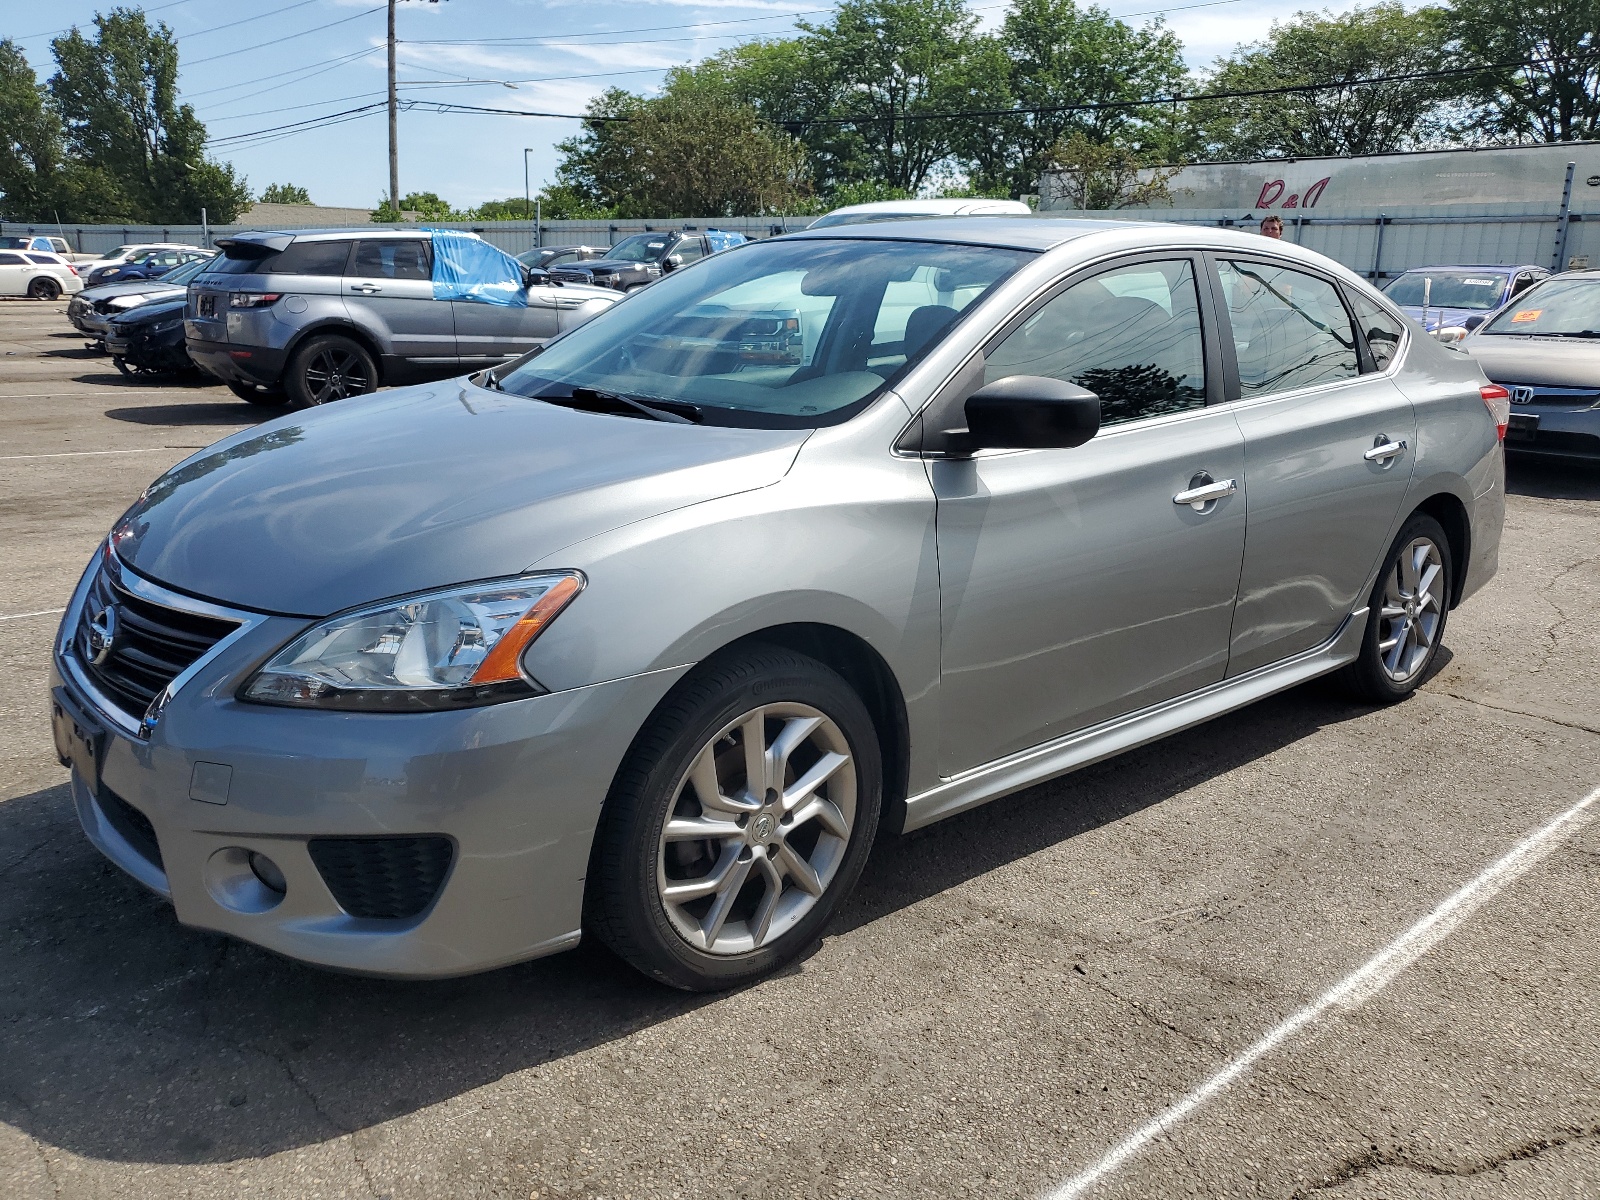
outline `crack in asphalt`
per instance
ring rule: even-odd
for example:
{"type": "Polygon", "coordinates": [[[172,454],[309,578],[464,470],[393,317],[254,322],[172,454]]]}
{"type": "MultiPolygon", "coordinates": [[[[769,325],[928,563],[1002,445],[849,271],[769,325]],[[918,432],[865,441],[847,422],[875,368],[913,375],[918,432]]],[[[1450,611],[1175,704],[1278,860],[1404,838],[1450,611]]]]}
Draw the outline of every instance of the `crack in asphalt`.
{"type": "Polygon", "coordinates": [[[1540,663],[1530,673],[1539,674],[1559,649],[1558,631],[1573,618],[1551,595],[1555,588],[1569,575],[1588,565],[1600,561],[1600,555],[1593,555],[1570,563],[1558,572],[1539,590],[1541,598],[1555,610],[1558,615],[1556,620],[1546,630],[1544,635],[1549,644],[1541,649],[1540,663]]]}
{"type": "MultiPolygon", "coordinates": [[[[46,1178],[51,1185],[54,1195],[59,1198],[62,1194],[62,1186],[43,1143],[31,1133],[23,1132],[23,1136],[28,1145],[33,1149],[43,1167],[46,1178]]],[[[32,1105],[16,1091],[12,1090],[8,1093],[15,1102],[37,1122],[37,1115],[32,1105]]]]}
{"type": "Polygon", "coordinates": [[[1374,1147],[1368,1153],[1343,1162],[1319,1184],[1297,1190],[1291,1194],[1291,1200],[1308,1200],[1312,1196],[1334,1192],[1362,1176],[1384,1168],[1394,1168],[1434,1177],[1472,1178],[1501,1168],[1512,1162],[1536,1158],[1551,1150],[1600,1138],[1600,1123],[1588,1127],[1570,1126],[1465,1165],[1442,1164],[1410,1156],[1404,1150],[1384,1151],[1374,1147]]]}
{"type": "Polygon", "coordinates": [[[1512,715],[1517,715],[1561,727],[1594,734],[1600,734],[1600,726],[1594,726],[1541,713],[1529,712],[1525,710],[1505,705],[1495,704],[1482,699],[1447,690],[1429,691],[1427,694],[1444,696],[1487,709],[1512,715]]]}

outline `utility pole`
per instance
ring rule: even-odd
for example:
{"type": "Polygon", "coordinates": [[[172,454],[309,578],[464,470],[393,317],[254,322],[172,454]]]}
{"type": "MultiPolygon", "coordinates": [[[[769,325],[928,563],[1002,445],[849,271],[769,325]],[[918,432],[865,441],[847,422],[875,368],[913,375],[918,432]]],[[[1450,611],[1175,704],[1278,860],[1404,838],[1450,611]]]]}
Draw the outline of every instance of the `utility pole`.
{"type": "Polygon", "coordinates": [[[388,0],[387,23],[387,72],[389,193],[391,206],[396,220],[400,220],[400,204],[398,174],[398,113],[396,79],[396,12],[397,0],[388,0]]]}

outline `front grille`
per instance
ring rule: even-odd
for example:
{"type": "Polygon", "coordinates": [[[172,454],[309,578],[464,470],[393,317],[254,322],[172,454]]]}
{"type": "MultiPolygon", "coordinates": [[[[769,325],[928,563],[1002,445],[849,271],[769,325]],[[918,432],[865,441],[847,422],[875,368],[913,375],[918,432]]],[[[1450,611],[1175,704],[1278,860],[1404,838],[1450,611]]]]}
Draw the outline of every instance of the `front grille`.
{"type": "Polygon", "coordinates": [[[1568,409],[1587,408],[1600,402],[1600,391],[1592,388],[1567,388],[1547,386],[1507,384],[1512,393],[1513,411],[1529,407],[1550,406],[1568,409]]]}
{"type": "Polygon", "coordinates": [[[164,869],[159,845],[153,825],[145,815],[102,784],[95,800],[110,825],[142,856],[157,867],[164,869]]]}
{"type": "Polygon", "coordinates": [[[563,281],[587,284],[593,284],[595,280],[594,272],[585,268],[569,267],[559,267],[550,273],[563,281]]]}
{"type": "Polygon", "coordinates": [[[454,855],[451,840],[441,836],[418,837],[332,838],[310,840],[308,851],[331,893],[344,911],[353,917],[375,919],[403,919],[417,916],[433,901],[444,881],[454,855]]]}
{"type": "Polygon", "coordinates": [[[160,605],[136,596],[120,585],[102,566],[86,598],[73,641],[73,652],[95,685],[124,712],[139,719],[168,684],[237,627],[236,623],[160,605]],[[91,646],[97,620],[106,629],[104,613],[112,613],[110,648],[97,663],[98,647],[91,646]]]}
{"type": "Polygon", "coordinates": [[[1522,440],[1509,444],[1512,449],[1531,449],[1544,452],[1600,457],[1600,436],[1574,432],[1543,430],[1536,430],[1531,441],[1522,440]]]}

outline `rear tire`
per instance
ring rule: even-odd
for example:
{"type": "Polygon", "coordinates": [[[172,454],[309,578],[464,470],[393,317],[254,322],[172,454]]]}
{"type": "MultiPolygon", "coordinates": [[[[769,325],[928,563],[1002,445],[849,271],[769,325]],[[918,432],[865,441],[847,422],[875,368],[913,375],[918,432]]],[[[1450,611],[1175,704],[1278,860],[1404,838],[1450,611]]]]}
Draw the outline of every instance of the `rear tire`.
{"type": "Polygon", "coordinates": [[[754,646],[701,665],[670,694],[635,740],[614,781],[596,833],[586,898],[585,926],[622,958],[653,979],[684,990],[709,991],[744,984],[783,967],[813,944],[857,881],[877,832],[883,775],[876,731],[861,698],[840,676],[818,661],[777,646],[754,646]],[[754,780],[745,747],[760,741],[754,780]]]}
{"type": "Polygon", "coordinates": [[[283,383],[290,403],[294,408],[306,408],[374,391],[378,385],[378,369],[373,357],[359,342],[341,335],[313,336],[292,355],[283,383]]]}
{"type": "Polygon", "coordinates": [[[62,293],[61,285],[55,279],[45,276],[40,276],[32,280],[29,285],[28,294],[31,298],[49,301],[59,298],[62,293]]]}
{"type": "Polygon", "coordinates": [[[1378,705],[1392,704],[1408,698],[1427,676],[1443,640],[1456,573],[1449,541],[1441,525],[1429,515],[1416,513],[1407,521],[1392,545],[1371,594],[1366,629],[1357,659],[1334,676],[1339,684],[1356,701],[1378,705]]]}
{"type": "Polygon", "coordinates": [[[287,401],[284,393],[279,390],[263,390],[251,385],[236,381],[226,381],[227,388],[238,398],[254,405],[273,407],[283,406],[287,401]]]}

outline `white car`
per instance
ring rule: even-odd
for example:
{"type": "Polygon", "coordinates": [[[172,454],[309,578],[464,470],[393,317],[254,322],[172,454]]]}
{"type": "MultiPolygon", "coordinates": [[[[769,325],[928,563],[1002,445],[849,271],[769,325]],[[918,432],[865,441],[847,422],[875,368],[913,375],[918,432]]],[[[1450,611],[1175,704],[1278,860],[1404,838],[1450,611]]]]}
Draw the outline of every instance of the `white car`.
{"type": "Polygon", "coordinates": [[[0,295],[27,296],[37,299],[53,300],[64,294],[74,294],[82,290],[84,285],[78,268],[58,254],[33,251],[0,250],[0,295]]]}
{"type": "Polygon", "coordinates": [[[85,263],[78,264],[85,279],[95,270],[124,263],[140,252],[163,249],[171,249],[185,251],[193,251],[200,249],[192,244],[182,243],[138,243],[121,245],[85,263]]]}
{"type": "Polygon", "coordinates": [[[0,238],[0,250],[12,250],[49,252],[58,254],[70,262],[91,259],[97,256],[75,254],[70,245],[63,237],[40,235],[9,235],[0,238]]]}
{"type": "Polygon", "coordinates": [[[913,199],[876,202],[847,206],[833,210],[811,224],[811,229],[842,225],[931,217],[970,216],[1029,216],[1032,211],[1025,202],[1002,199],[966,198],[962,199],[913,199]]]}

